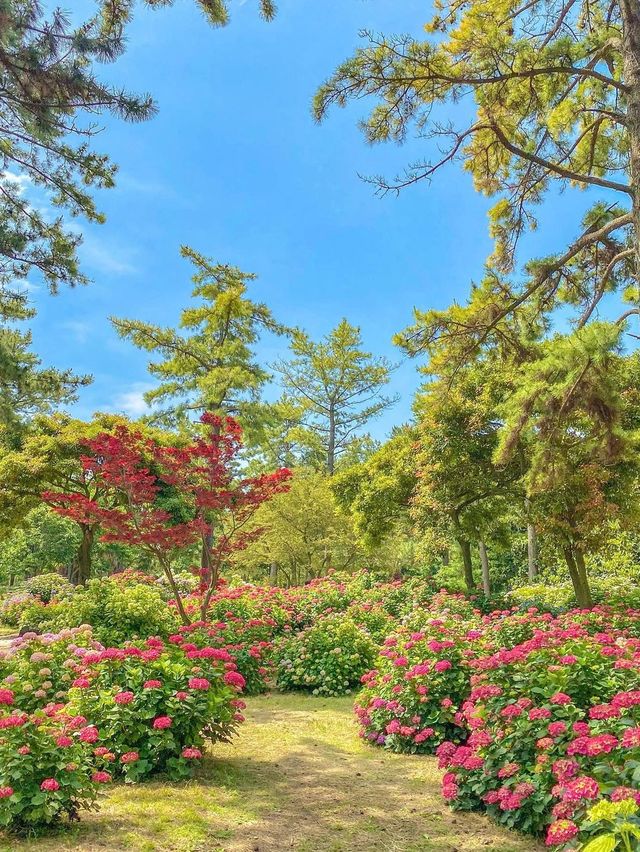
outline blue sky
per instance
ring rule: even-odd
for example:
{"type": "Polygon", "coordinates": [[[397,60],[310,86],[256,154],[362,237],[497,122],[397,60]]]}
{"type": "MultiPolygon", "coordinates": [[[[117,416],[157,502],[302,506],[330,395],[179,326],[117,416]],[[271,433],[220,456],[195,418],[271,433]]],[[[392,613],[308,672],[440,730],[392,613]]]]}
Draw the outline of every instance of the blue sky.
{"type": "MultiPolygon", "coordinates": [[[[45,363],[94,374],[94,385],[84,390],[74,412],[83,418],[98,410],[142,414],[140,395],[150,384],[146,355],[117,338],[106,318],[111,314],[173,325],[190,298],[190,265],[179,257],[179,246],[185,242],[203,254],[260,275],[253,292],[286,324],[302,326],[315,338],[327,332],[344,316],[361,327],[366,346],[372,351],[399,360],[390,338],[411,321],[413,308],[441,307],[465,297],[471,280],[481,277],[483,261],[491,249],[485,215],[489,202],[474,193],[470,177],[454,164],[432,182],[380,199],[356,174],[398,174],[406,163],[425,154],[424,143],[413,140],[403,146],[366,146],[356,124],[365,111],[363,102],[333,113],[321,127],[314,123],[309,106],[316,87],[357,46],[359,29],[420,34],[429,9],[423,0],[280,0],[277,20],[268,24],[259,19],[254,0],[232,2],[233,22],[225,29],[211,29],[189,0],[179,0],[172,9],[138,10],[127,53],[113,65],[100,70],[103,77],[137,92],[152,92],[160,110],[157,118],[137,126],[109,119],[95,144],[121,166],[116,189],[99,193],[98,201],[108,220],[104,226],[83,226],[85,242],[80,255],[92,285],[51,298],[36,290],[38,316],[33,325],[35,347],[45,363]]],[[[525,245],[539,255],[558,249],[576,232],[575,211],[583,202],[570,196],[551,201],[541,228],[525,245]]],[[[412,394],[420,380],[414,363],[405,362],[393,376],[393,390],[401,394],[401,402],[371,429],[379,437],[410,416],[412,394]]],[[[266,341],[259,354],[268,363],[283,353],[281,342],[266,341]]]]}

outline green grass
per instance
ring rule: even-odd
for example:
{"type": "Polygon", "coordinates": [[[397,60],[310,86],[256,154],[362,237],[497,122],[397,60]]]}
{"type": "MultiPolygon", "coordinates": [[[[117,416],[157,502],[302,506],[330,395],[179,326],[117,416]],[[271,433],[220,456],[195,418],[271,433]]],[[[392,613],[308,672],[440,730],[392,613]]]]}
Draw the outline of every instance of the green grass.
{"type": "Polygon", "coordinates": [[[499,848],[503,852],[531,852],[541,847],[495,826],[478,814],[454,814],[444,805],[439,792],[440,774],[432,758],[392,755],[364,745],[357,736],[352,713],[352,699],[322,699],[296,695],[277,695],[250,699],[246,723],[234,744],[215,747],[202,765],[199,777],[184,784],[147,783],[135,787],[115,786],[104,796],[99,813],[84,815],[81,822],[66,832],[29,842],[0,841],[1,852],[93,852],[97,850],[117,850],[191,852],[284,852],[467,852],[499,848]]]}

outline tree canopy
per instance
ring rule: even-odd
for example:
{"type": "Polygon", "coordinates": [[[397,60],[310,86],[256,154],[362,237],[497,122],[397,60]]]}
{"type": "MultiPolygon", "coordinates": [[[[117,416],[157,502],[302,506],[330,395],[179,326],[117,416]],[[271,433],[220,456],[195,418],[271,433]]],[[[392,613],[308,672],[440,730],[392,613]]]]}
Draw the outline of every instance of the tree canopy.
{"type": "Polygon", "coordinates": [[[298,434],[302,444],[315,448],[328,473],[333,474],[338,460],[356,440],[366,425],[397,401],[397,397],[383,395],[383,388],[389,383],[393,366],[386,358],[374,356],[363,349],[360,329],[343,320],[319,342],[312,341],[304,331],[293,331],[290,360],[280,359],[275,366],[289,401],[299,421],[298,434]]]}

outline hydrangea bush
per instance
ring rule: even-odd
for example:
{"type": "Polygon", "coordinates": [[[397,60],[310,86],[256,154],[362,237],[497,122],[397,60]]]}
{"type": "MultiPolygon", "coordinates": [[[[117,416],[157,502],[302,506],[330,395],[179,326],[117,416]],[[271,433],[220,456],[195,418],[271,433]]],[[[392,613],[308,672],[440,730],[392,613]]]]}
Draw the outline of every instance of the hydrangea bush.
{"type": "Polygon", "coordinates": [[[64,714],[62,705],[54,705],[30,714],[19,711],[12,704],[10,691],[2,688],[0,695],[2,705],[0,719],[0,824],[18,833],[32,833],[55,824],[64,818],[72,820],[77,818],[80,810],[94,807],[98,786],[111,780],[111,774],[96,769],[90,741],[85,732],[91,729],[64,714]]]}
{"type": "Polygon", "coordinates": [[[12,642],[8,649],[0,651],[0,688],[11,688],[14,705],[24,712],[32,712],[50,703],[66,702],[69,689],[74,679],[81,670],[81,656],[88,649],[103,648],[95,639],[91,627],[86,625],[76,628],[63,630],[58,633],[40,635],[28,633],[12,642]]]}
{"type": "Polygon", "coordinates": [[[468,732],[464,743],[445,742],[437,749],[441,767],[447,770],[443,780],[443,795],[457,809],[486,809],[495,819],[509,827],[535,834],[545,832],[548,846],[587,841],[596,830],[587,814],[589,807],[602,798],[615,802],[631,799],[640,801],[640,714],[640,640],[626,635],[624,630],[590,633],[599,616],[574,613],[571,619],[551,620],[544,631],[536,627],[530,640],[472,661],[471,691],[457,722],[468,732]]]}
{"type": "Polygon", "coordinates": [[[479,637],[472,631],[457,631],[440,620],[433,620],[421,631],[406,630],[387,638],[377,660],[375,669],[365,674],[362,679],[365,687],[359,696],[355,708],[360,725],[360,735],[367,740],[396,752],[430,752],[446,738],[460,738],[462,733],[455,721],[456,714],[469,689],[469,674],[466,667],[466,646],[479,637]]]}
{"type": "Polygon", "coordinates": [[[86,652],[83,656],[83,672],[73,681],[66,712],[89,720],[101,733],[95,740],[97,749],[108,751],[95,755],[104,759],[106,754],[115,774],[136,781],[153,774],[163,773],[176,780],[190,775],[195,761],[201,757],[205,742],[228,741],[243,720],[244,703],[239,696],[245,683],[229,653],[223,649],[166,643],[157,638],[150,638],[144,644],[86,652]]]}
{"type": "Polygon", "coordinates": [[[373,664],[377,651],[376,644],[368,632],[340,614],[333,614],[318,620],[316,624],[279,643],[276,649],[277,683],[280,688],[286,690],[304,690],[316,695],[340,695],[350,693],[359,683],[362,676],[373,664]]]}

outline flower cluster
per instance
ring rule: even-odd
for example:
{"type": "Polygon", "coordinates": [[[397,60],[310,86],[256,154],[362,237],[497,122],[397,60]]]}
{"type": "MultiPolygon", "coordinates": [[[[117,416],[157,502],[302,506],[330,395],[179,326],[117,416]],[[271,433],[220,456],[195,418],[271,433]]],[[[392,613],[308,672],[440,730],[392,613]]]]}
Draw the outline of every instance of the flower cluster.
{"type": "MultiPolygon", "coordinates": [[[[606,796],[613,801],[640,800],[640,790],[634,772],[640,758],[640,692],[637,688],[640,668],[640,642],[625,626],[604,631],[600,613],[590,614],[577,613],[541,622],[537,613],[530,613],[534,626],[528,639],[469,661],[471,689],[458,720],[466,734],[464,742],[445,741],[437,750],[441,767],[446,770],[442,793],[456,809],[486,809],[498,822],[532,834],[545,833],[547,846],[564,845],[575,838],[587,840],[591,833],[587,817],[588,808],[606,796]]],[[[497,633],[503,637],[511,629],[505,624],[497,633]]]]}
{"type": "Polygon", "coordinates": [[[436,618],[427,620],[421,630],[404,629],[386,639],[373,669],[362,677],[364,687],[354,708],[360,724],[360,735],[371,742],[397,752],[432,752],[445,738],[458,738],[462,732],[456,722],[456,714],[469,689],[469,673],[467,669],[466,648],[478,638],[472,630],[470,637],[466,624],[449,617],[445,620],[436,618]]]}
{"type": "Polygon", "coordinates": [[[301,689],[316,695],[338,695],[350,693],[359,683],[362,676],[373,664],[377,650],[376,644],[367,630],[340,614],[332,614],[321,618],[314,624],[288,639],[281,640],[276,646],[277,680],[278,686],[284,690],[301,689]]]}

